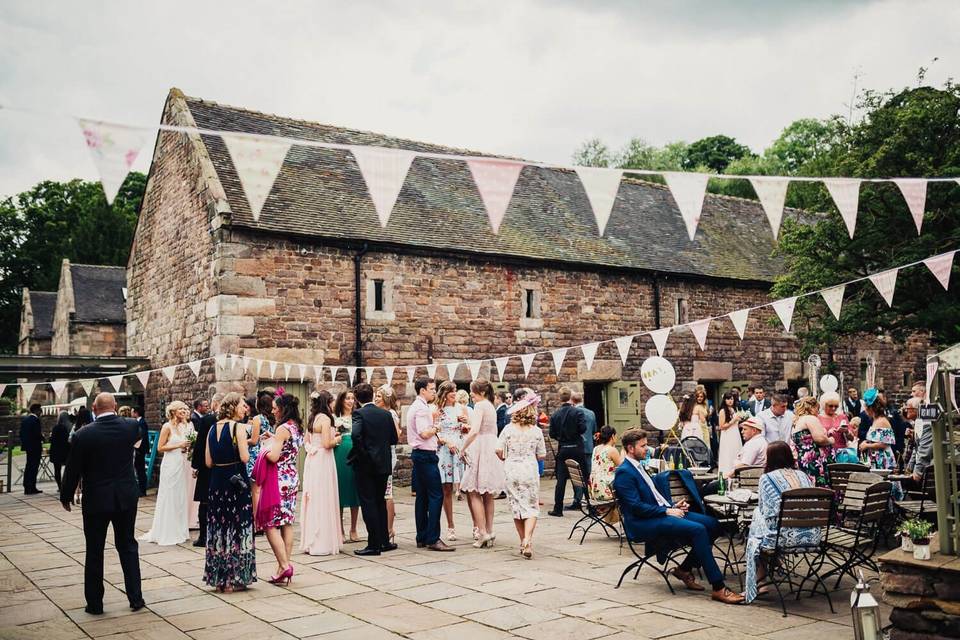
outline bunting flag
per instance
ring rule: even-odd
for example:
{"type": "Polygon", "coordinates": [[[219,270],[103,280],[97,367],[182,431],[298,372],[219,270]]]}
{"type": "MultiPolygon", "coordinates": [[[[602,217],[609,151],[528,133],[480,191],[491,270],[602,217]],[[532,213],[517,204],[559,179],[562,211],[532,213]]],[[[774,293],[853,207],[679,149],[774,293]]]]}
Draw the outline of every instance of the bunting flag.
{"type": "Polygon", "coordinates": [[[789,333],[797,297],[792,297],[783,299],[773,302],[772,305],[784,328],[789,333]]]}
{"type": "Polygon", "coordinates": [[[898,270],[896,268],[868,276],[871,281],[888,305],[892,306],[898,270]]]}
{"type": "Polygon", "coordinates": [[[60,398],[66,388],[67,382],[65,381],[58,380],[56,381],[52,381],[49,383],[54,393],[55,398],[60,398]]]}
{"type": "Polygon", "coordinates": [[[504,375],[506,371],[510,357],[499,357],[494,359],[495,364],[498,372],[498,377],[500,382],[503,382],[504,375]]]}
{"type": "Polygon", "coordinates": [[[2,397],[4,392],[7,387],[7,384],[0,383],[0,397],[2,397]]]}
{"type": "Polygon", "coordinates": [[[123,380],[123,375],[114,375],[107,378],[115,392],[118,393],[120,392],[123,380]]]}
{"type": "Polygon", "coordinates": [[[669,326],[649,332],[649,334],[654,343],[659,355],[662,357],[664,352],[671,328],[669,326]]]}
{"type": "Polygon", "coordinates": [[[524,375],[525,379],[527,378],[531,369],[536,353],[528,353],[520,356],[524,371],[524,375]]]}
{"type": "Polygon", "coordinates": [[[837,320],[839,321],[842,307],[843,297],[845,290],[845,284],[844,284],[824,290],[820,293],[824,301],[837,320]]]}
{"type": "Polygon", "coordinates": [[[364,377],[364,382],[372,384],[373,367],[366,366],[368,367],[363,367],[364,377]]]}
{"type": "Polygon", "coordinates": [[[377,147],[351,146],[350,150],[354,156],[372,199],[381,227],[386,227],[397,199],[416,154],[406,150],[377,147]]]}
{"type": "Polygon", "coordinates": [[[952,251],[944,254],[926,259],[923,262],[944,288],[948,291],[951,272],[952,272],[953,262],[956,251],[952,251]]]}
{"type": "Polygon", "coordinates": [[[95,379],[87,379],[81,380],[79,382],[86,396],[90,396],[92,393],[94,385],[96,381],[95,379]]]}
{"type": "Polygon", "coordinates": [[[301,364],[296,364],[295,367],[296,368],[300,384],[304,382],[305,374],[306,367],[301,364]]]}
{"type": "Polygon", "coordinates": [[[354,381],[357,369],[357,366],[347,366],[346,368],[348,376],[349,385],[352,387],[354,385],[354,381]]]}
{"type": "Polygon", "coordinates": [[[88,149],[101,178],[101,182],[108,204],[112,204],[138,155],[148,140],[149,130],[81,119],[78,119],[88,149]]]}
{"type": "Polygon", "coordinates": [[[329,367],[331,374],[331,382],[335,382],[336,380],[337,375],[338,371],[340,368],[339,366],[331,366],[329,367]]]}
{"type": "Polygon", "coordinates": [[[494,235],[497,235],[502,221],[513,194],[516,183],[524,164],[519,162],[505,160],[483,159],[467,160],[467,163],[486,209],[494,235]]]}
{"type": "Polygon", "coordinates": [[[232,354],[228,354],[227,361],[227,370],[232,371],[236,368],[238,357],[232,354]]]}
{"type": "Polygon", "coordinates": [[[690,330],[693,334],[702,352],[705,350],[705,343],[711,320],[710,318],[705,319],[693,322],[687,325],[690,330]]]}
{"type": "Polygon", "coordinates": [[[146,389],[149,378],[151,373],[148,369],[148,371],[141,371],[136,373],[136,376],[144,390],[146,389]]]}
{"type": "Polygon", "coordinates": [[[551,350],[551,354],[555,368],[556,374],[559,376],[563,362],[565,358],[568,348],[559,348],[557,349],[551,350]]]}
{"type": "Polygon", "coordinates": [[[252,373],[252,369],[254,368],[255,362],[254,358],[245,357],[241,358],[244,369],[247,373],[252,373]]]}
{"type": "Polygon", "coordinates": [[[930,404],[930,393],[933,380],[938,370],[939,363],[935,360],[927,360],[925,367],[926,378],[925,381],[925,389],[924,404],[930,404]]]}
{"type": "Polygon", "coordinates": [[[33,395],[36,387],[38,383],[21,383],[20,385],[23,395],[23,399],[24,405],[28,406],[33,395]]]}
{"type": "Polygon", "coordinates": [[[415,379],[416,371],[416,367],[406,367],[407,377],[409,384],[413,384],[415,379]]]}
{"type": "Polygon", "coordinates": [[[436,375],[437,365],[436,363],[432,363],[426,365],[427,374],[430,379],[435,379],[436,375]]]}
{"type": "Polygon", "coordinates": [[[225,134],[221,136],[228,150],[238,177],[248,201],[254,221],[258,221],[263,207],[271,191],[274,182],[280,171],[291,144],[281,140],[271,140],[240,135],[225,134]]]}
{"type": "Polygon", "coordinates": [[[786,195],[789,184],[789,179],[785,178],[761,177],[750,177],[750,181],[758,197],[770,224],[775,239],[777,238],[782,219],[786,195]]]}
{"type": "Polygon", "coordinates": [[[255,377],[259,380],[261,377],[261,370],[263,365],[263,361],[259,359],[254,359],[255,377]]]}
{"type": "Polygon", "coordinates": [[[923,221],[925,207],[927,188],[927,180],[920,178],[898,178],[892,180],[899,188],[907,204],[916,226],[918,235],[920,235],[923,221]]]}
{"type": "Polygon", "coordinates": [[[956,395],[956,382],[959,375],[951,373],[948,374],[949,386],[948,393],[951,405],[952,405],[954,410],[960,410],[958,406],[956,395]]]}
{"type": "Polygon", "coordinates": [[[574,167],[589,200],[599,231],[599,235],[603,237],[618,191],[622,175],[622,171],[608,169],[606,168],[574,167]]]}
{"type": "Polygon", "coordinates": [[[860,179],[852,178],[825,178],[823,181],[839,211],[848,230],[849,236],[853,239],[857,219],[860,179]]]}
{"type": "Polygon", "coordinates": [[[737,332],[740,339],[744,340],[746,326],[749,314],[749,309],[741,309],[727,314],[731,320],[737,332]]]}
{"type": "Polygon", "coordinates": [[[291,367],[290,363],[284,362],[283,365],[284,379],[285,381],[289,380],[289,376],[291,368],[291,367]]]}
{"type": "Polygon", "coordinates": [[[483,361],[479,360],[472,360],[467,362],[468,368],[470,372],[472,382],[479,377],[483,361]]]}
{"type": "Polygon", "coordinates": [[[454,381],[456,374],[459,367],[460,361],[455,361],[453,362],[449,362],[445,364],[448,374],[448,380],[454,381]]]}
{"type": "Polygon", "coordinates": [[[385,366],[384,371],[386,379],[386,382],[389,386],[392,382],[396,366],[385,366]]]}
{"type": "Polygon", "coordinates": [[[586,366],[588,371],[592,369],[593,364],[600,342],[588,343],[590,344],[581,345],[581,348],[586,366]]]}
{"type": "Polygon", "coordinates": [[[227,354],[218,354],[215,358],[215,362],[217,367],[222,370],[226,369],[227,363],[227,354]]]}
{"type": "Polygon", "coordinates": [[[619,354],[624,365],[626,364],[634,336],[623,336],[615,339],[616,346],[619,354]]]}
{"type": "Polygon", "coordinates": [[[162,368],[162,372],[169,382],[173,384],[174,380],[176,371],[176,365],[172,365],[174,366],[170,366],[162,368]]]}
{"type": "Polygon", "coordinates": [[[271,380],[275,379],[276,375],[277,362],[272,360],[268,362],[268,376],[271,380]]]}
{"type": "Polygon", "coordinates": [[[202,363],[202,360],[196,360],[188,363],[189,369],[193,372],[196,378],[199,378],[200,371],[202,363]]]}
{"type": "Polygon", "coordinates": [[[663,175],[677,205],[687,229],[690,240],[694,239],[701,215],[702,207],[709,176],[705,174],[680,172],[664,172],[663,175]]]}

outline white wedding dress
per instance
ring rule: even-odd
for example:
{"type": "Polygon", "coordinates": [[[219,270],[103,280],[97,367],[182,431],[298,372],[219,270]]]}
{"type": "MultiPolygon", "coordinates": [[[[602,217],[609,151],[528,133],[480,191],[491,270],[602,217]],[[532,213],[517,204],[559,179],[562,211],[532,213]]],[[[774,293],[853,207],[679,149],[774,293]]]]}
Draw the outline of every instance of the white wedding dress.
{"type": "Polygon", "coordinates": [[[739,430],[738,424],[732,424],[727,429],[720,431],[720,435],[718,451],[718,470],[725,474],[733,470],[736,464],[736,459],[742,447],[742,439],[739,430]]]}
{"type": "MultiPolygon", "coordinates": [[[[138,539],[160,545],[177,545],[189,539],[188,520],[188,497],[187,493],[188,477],[191,471],[187,455],[181,448],[164,452],[160,467],[160,477],[153,523],[150,531],[138,539]]],[[[187,441],[189,432],[193,431],[192,425],[188,423],[171,429],[168,444],[181,444],[187,441]]]]}

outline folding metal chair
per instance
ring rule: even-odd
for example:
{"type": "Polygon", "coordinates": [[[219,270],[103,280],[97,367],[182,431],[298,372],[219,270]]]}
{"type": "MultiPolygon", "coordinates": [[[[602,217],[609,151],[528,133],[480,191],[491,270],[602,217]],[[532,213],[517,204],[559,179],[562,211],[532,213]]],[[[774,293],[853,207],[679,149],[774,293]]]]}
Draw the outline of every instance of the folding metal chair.
{"type": "MultiPolygon", "coordinates": [[[[856,579],[854,568],[865,566],[878,573],[878,568],[872,558],[880,541],[883,522],[887,514],[892,487],[891,482],[881,481],[867,486],[860,495],[851,497],[849,491],[843,502],[856,501],[858,515],[855,529],[835,528],[830,531],[827,540],[828,553],[827,560],[836,567],[823,576],[824,581],[836,573],[837,579],[834,589],[838,589],[844,574],[856,579]]],[[[849,487],[853,489],[855,484],[851,483],[849,487]]]]}
{"type": "MultiPolygon", "coordinates": [[[[671,567],[679,567],[683,560],[679,556],[685,557],[690,551],[690,545],[677,545],[674,541],[662,539],[652,541],[638,540],[633,540],[624,532],[623,538],[636,559],[624,569],[617,583],[615,588],[619,589],[626,575],[634,570],[634,581],[638,578],[640,570],[645,566],[649,567],[662,577],[670,590],[671,594],[676,594],[668,579],[671,567]],[[657,557],[660,553],[664,555],[663,565],[657,564],[657,557]]],[[[614,491],[615,502],[618,496],[614,491]]]]}
{"type": "Polygon", "coordinates": [[[613,510],[617,509],[617,502],[613,500],[597,503],[591,502],[589,488],[584,480],[579,463],[575,460],[567,459],[565,463],[575,491],[580,491],[583,496],[580,505],[581,518],[574,524],[568,537],[568,541],[578,529],[583,531],[579,545],[582,544],[587,534],[594,526],[599,525],[608,538],[615,536],[622,542],[621,534],[616,527],[604,520],[613,510]]]}
{"type": "Polygon", "coordinates": [[[920,490],[908,489],[906,499],[895,503],[905,518],[923,517],[930,513],[936,513],[937,509],[935,491],[934,468],[932,464],[926,468],[921,481],[920,490]]]}
{"type": "Polygon", "coordinates": [[[827,465],[827,474],[829,486],[837,493],[838,499],[842,501],[846,490],[850,474],[854,472],[869,472],[869,466],[855,463],[833,463],[827,465]]]}

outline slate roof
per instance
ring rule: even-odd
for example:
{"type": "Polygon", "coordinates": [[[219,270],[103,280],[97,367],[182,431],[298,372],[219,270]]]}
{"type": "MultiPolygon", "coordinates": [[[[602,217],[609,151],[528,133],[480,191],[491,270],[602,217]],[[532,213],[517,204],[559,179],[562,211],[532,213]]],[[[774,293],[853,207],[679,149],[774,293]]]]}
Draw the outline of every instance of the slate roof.
{"type": "MultiPolygon", "coordinates": [[[[780,272],[782,263],[771,255],[775,245],[764,212],[756,201],[707,194],[696,239],[691,243],[673,198],[665,186],[632,179],[623,180],[604,237],[599,237],[589,202],[574,171],[524,167],[497,237],[493,233],[468,168],[462,161],[421,158],[414,160],[387,227],[382,229],[353,155],[346,151],[292,146],[258,221],[254,222],[225,145],[219,136],[202,136],[227,195],[232,212],[231,225],[326,238],[357,240],[527,259],[768,282],[780,272]]],[[[330,142],[375,145],[412,150],[478,155],[472,152],[365,132],[279,117],[184,97],[199,128],[270,134],[330,142]]]]}
{"type": "Polygon", "coordinates": [[[33,317],[33,329],[31,338],[52,338],[53,334],[53,320],[55,312],[57,297],[57,293],[53,292],[29,291],[30,305],[33,317]]]}
{"type": "Polygon", "coordinates": [[[126,323],[124,291],[126,285],[126,268],[121,266],[110,266],[71,264],[70,268],[73,288],[75,308],[74,320],[78,322],[111,323],[126,323]]]}

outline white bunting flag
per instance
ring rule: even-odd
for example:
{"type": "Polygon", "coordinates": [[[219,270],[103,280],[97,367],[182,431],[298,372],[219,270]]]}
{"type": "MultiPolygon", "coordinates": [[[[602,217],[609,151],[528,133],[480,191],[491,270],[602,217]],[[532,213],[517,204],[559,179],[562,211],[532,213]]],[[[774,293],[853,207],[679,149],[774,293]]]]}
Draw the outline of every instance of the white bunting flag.
{"type": "Polygon", "coordinates": [[[954,251],[926,259],[923,262],[946,290],[948,290],[950,278],[952,270],[954,257],[957,252],[954,251]]]}
{"type": "Polygon", "coordinates": [[[339,366],[331,366],[329,367],[331,374],[331,382],[335,382],[336,380],[337,375],[338,371],[340,368],[339,366]]]}
{"type": "Polygon", "coordinates": [[[4,384],[0,383],[0,397],[2,397],[4,392],[7,387],[7,384],[4,384]]]}
{"type": "Polygon", "coordinates": [[[364,377],[364,382],[372,384],[373,367],[363,367],[364,377]]]}
{"type": "Polygon", "coordinates": [[[218,354],[215,358],[215,362],[217,367],[222,370],[226,368],[227,362],[227,354],[218,354]]]}
{"type": "Polygon", "coordinates": [[[347,366],[346,368],[348,376],[349,384],[351,386],[353,386],[357,368],[356,366],[347,366]]]}
{"type": "Polygon", "coordinates": [[[950,373],[948,376],[949,385],[948,392],[950,402],[953,407],[955,411],[959,409],[956,396],[956,382],[959,375],[950,373]]]}
{"type": "Polygon", "coordinates": [[[350,150],[353,154],[366,184],[382,228],[386,227],[397,199],[416,154],[411,151],[378,147],[351,146],[350,150]]]}
{"type": "Polygon", "coordinates": [[[34,393],[37,383],[22,383],[20,384],[23,395],[23,402],[25,406],[29,406],[29,403],[34,393]]]}
{"type": "Polygon", "coordinates": [[[194,374],[196,378],[199,378],[200,368],[201,370],[202,360],[197,360],[188,363],[188,367],[194,374]]]}
{"type": "Polygon", "coordinates": [[[291,364],[284,362],[286,363],[282,363],[283,365],[283,370],[284,380],[287,381],[289,380],[289,376],[291,368],[291,364]]]}
{"type": "Polygon", "coordinates": [[[409,384],[413,384],[416,374],[416,367],[406,367],[407,377],[409,384]]]}
{"type": "Polygon", "coordinates": [[[536,353],[528,353],[520,356],[524,371],[524,375],[525,379],[527,378],[531,369],[536,353]]]}
{"type": "Polygon", "coordinates": [[[604,168],[580,167],[575,167],[575,171],[579,177],[591,206],[599,231],[599,235],[603,237],[618,191],[623,171],[604,168]]]}
{"type": "Polygon", "coordinates": [[[856,225],[860,184],[861,180],[853,178],[825,178],[823,181],[839,211],[848,230],[849,236],[853,238],[856,225]]]}
{"type": "Polygon", "coordinates": [[[303,383],[305,377],[306,377],[305,373],[306,367],[302,364],[298,364],[300,363],[294,365],[300,383],[303,383]]]}
{"type": "Polygon", "coordinates": [[[226,370],[231,372],[235,369],[237,362],[238,357],[232,354],[228,354],[227,361],[226,370]]]}
{"type": "Polygon", "coordinates": [[[96,382],[97,381],[94,379],[79,380],[81,387],[86,395],[89,396],[92,394],[93,388],[96,382]]]}
{"type": "Polygon", "coordinates": [[[449,362],[445,364],[448,374],[448,380],[454,380],[460,363],[461,362],[456,361],[452,362],[449,362]]]}
{"type": "Polygon", "coordinates": [[[427,373],[429,378],[435,379],[436,375],[437,367],[438,366],[436,363],[426,364],[427,373]]]}
{"type": "Polygon", "coordinates": [[[917,229],[918,235],[920,235],[923,221],[927,190],[927,180],[920,178],[900,178],[892,180],[899,188],[907,204],[917,229]]]}
{"type": "Polygon", "coordinates": [[[258,359],[254,359],[255,375],[256,379],[260,379],[261,375],[261,371],[264,361],[258,359]]]}
{"type": "Polygon", "coordinates": [[[60,380],[52,381],[49,383],[54,393],[55,398],[60,398],[66,388],[67,382],[60,380]]]}
{"type": "Polygon", "coordinates": [[[730,313],[728,315],[734,326],[740,339],[743,340],[744,338],[746,326],[749,314],[749,309],[741,309],[730,313]]]}
{"type": "Polygon", "coordinates": [[[779,300],[772,303],[772,305],[777,315],[781,321],[786,331],[789,333],[797,297],[792,297],[779,300]]]}
{"type": "Polygon", "coordinates": [[[271,380],[276,378],[277,362],[272,360],[268,362],[268,375],[271,380]]]}
{"type": "Polygon", "coordinates": [[[499,381],[502,382],[505,373],[509,362],[510,357],[501,357],[493,359],[497,369],[499,381]]]}
{"type": "Polygon", "coordinates": [[[115,392],[120,392],[123,380],[123,375],[114,375],[107,378],[115,392]]]}
{"type": "Polygon", "coordinates": [[[751,177],[750,181],[758,197],[770,224],[775,239],[777,238],[782,219],[786,194],[789,184],[789,179],[785,178],[761,177],[751,177]]]}
{"type": "Polygon", "coordinates": [[[933,360],[934,361],[928,360],[925,367],[926,376],[925,383],[926,381],[924,403],[929,405],[930,401],[930,395],[932,382],[938,370],[939,361],[933,360]]]}
{"type": "Polygon", "coordinates": [[[516,183],[524,164],[519,162],[504,160],[478,159],[466,161],[470,170],[487,212],[493,232],[496,236],[513,194],[516,183]]]}
{"type": "Polygon", "coordinates": [[[693,334],[701,350],[704,351],[708,331],[710,326],[711,318],[700,320],[687,324],[688,327],[693,334]]]}
{"type": "Polygon", "coordinates": [[[556,374],[559,376],[564,359],[568,350],[567,348],[560,348],[558,349],[551,350],[551,354],[555,368],[556,374]]]}
{"type": "Polygon", "coordinates": [[[677,205],[687,229],[690,240],[694,239],[701,215],[702,207],[709,176],[705,174],[681,172],[664,172],[663,175],[677,205]]]}
{"type": "Polygon", "coordinates": [[[78,119],[87,145],[100,176],[102,185],[108,204],[112,204],[137,157],[149,138],[152,132],[148,130],[128,127],[120,125],[78,119]]]}
{"type": "Polygon", "coordinates": [[[483,362],[484,361],[476,360],[467,361],[467,365],[470,372],[471,378],[472,381],[478,379],[483,362]]]}
{"type": "Polygon", "coordinates": [[[244,369],[248,373],[253,373],[254,368],[255,366],[255,362],[253,358],[241,356],[241,363],[244,369]]]}
{"type": "Polygon", "coordinates": [[[148,371],[141,371],[136,373],[136,376],[144,390],[146,389],[149,378],[151,373],[148,369],[148,371]]]}
{"type": "Polygon", "coordinates": [[[582,345],[581,348],[586,366],[588,371],[592,369],[593,363],[600,343],[598,342],[591,343],[582,345]]]}
{"type": "Polygon", "coordinates": [[[845,290],[845,283],[822,291],[821,295],[830,310],[839,322],[842,307],[843,297],[845,290]]]}
{"type": "Polygon", "coordinates": [[[263,207],[269,195],[275,180],[279,173],[291,144],[285,141],[250,137],[241,135],[223,134],[222,137],[232,159],[234,167],[248,201],[253,219],[258,221],[263,207]]]}
{"type": "Polygon", "coordinates": [[[396,366],[385,366],[384,371],[386,379],[386,384],[391,384],[392,382],[396,366]]]}
{"type": "Polygon", "coordinates": [[[888,305],[892,306],[893,299],[897,277],[898,269],[893,269],[868,276],[869,278],[888,305]]]}
{"type": "Polygon", "coordinates": [[[169,382],[173,384],[174,380],[176,371],[176,365],[172,365],[174,366],[170,366],[162,368],[162,372],[169,382]]]}
{"type": "Polygon", "coordinates": [[[634,336],[623,336],[615,339],[616,346],[619,354],[624,365],[626,364],[634,336]]]}
{"type": "Polygon", "coordinates": [[[650,332],[650,335],[659,354],[662,358],[671,329],[669,326],[664,328],[658,329],[650,332]]]}

